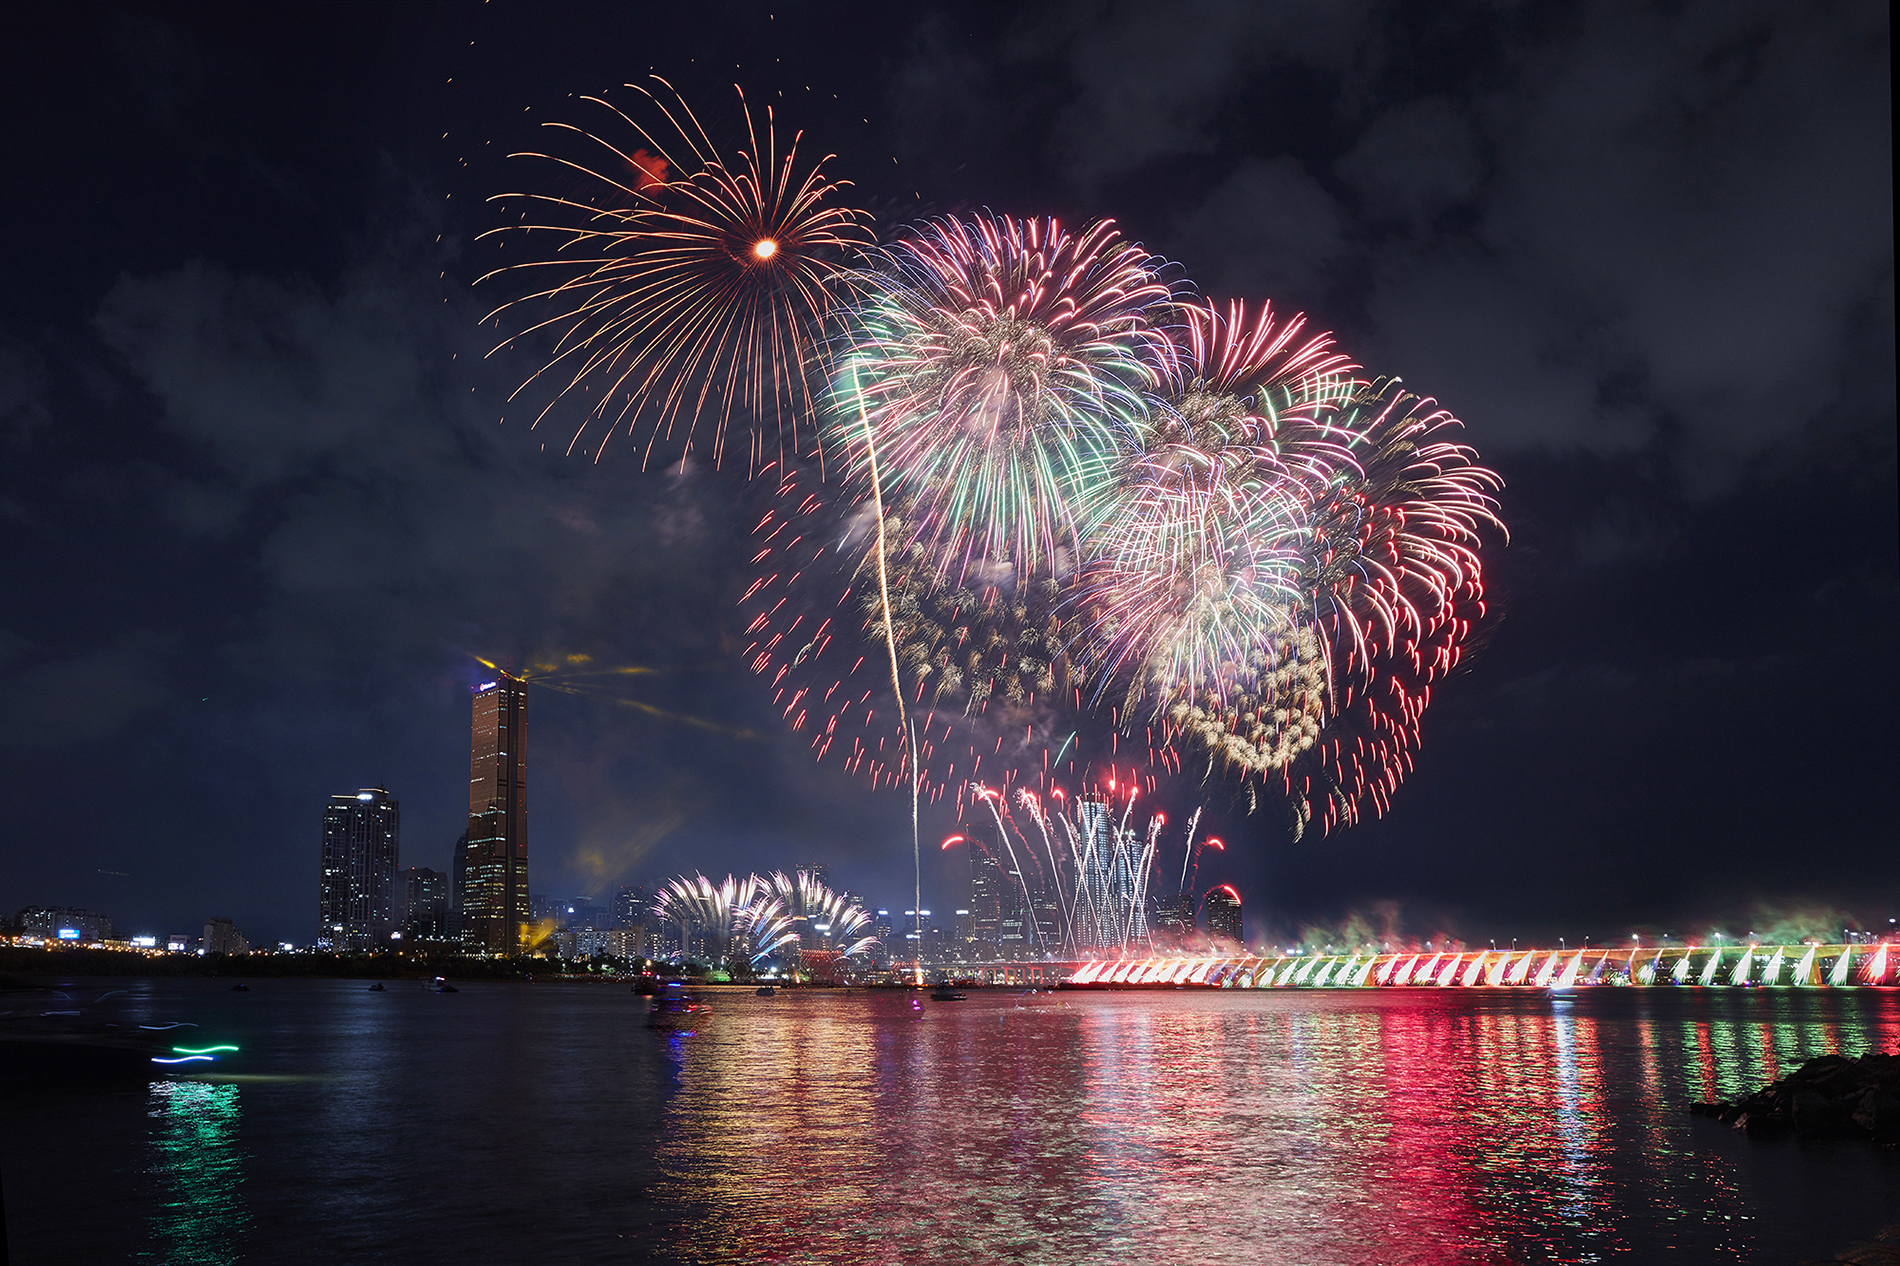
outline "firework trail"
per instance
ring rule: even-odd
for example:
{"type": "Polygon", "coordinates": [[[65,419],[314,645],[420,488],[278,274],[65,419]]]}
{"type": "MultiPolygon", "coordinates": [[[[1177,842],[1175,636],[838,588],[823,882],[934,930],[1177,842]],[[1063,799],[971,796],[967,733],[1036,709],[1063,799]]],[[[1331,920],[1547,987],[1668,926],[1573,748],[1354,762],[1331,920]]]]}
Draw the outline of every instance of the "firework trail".
{"type": "MultiPolygon", "coordinates": [[[[1195,857],[1194,838],[1202,812],[1201,808],[1197,807],[1189,818],[1186,840],[1184,846],[1182,872],[1179,885],[1177,889],[1177,895],[1185,895],[1188,891],[1188,870],[1190,859],[1195,857]]],[[[1224,844],[1215,839],[1214,843],[1224,852],[1224,844]]]]}
{"type": "MultiPolygon", "coordinates": [[[[984,848],[1000,864],[1005,857],[1018,878],[1025,910],[1034,911],[1038,893],[1053,894],[1060,946],[1066,952],[1144,946],[1150,939],[1146,910],[1152,875],[1158,867],[1167,820],[1166,813],[1151,812],[1143,823],[1136,823],[1137,805],[1154,780],[1137,770],[1109,768],[1100,779],[1086,781],[1074,792],[1057,785],[1045,795],[1019,787],[1014,797],[1019,814],[1010,812],[1009,797],[979,783],[973,790],[972,805],[982,805],[995,828],[1002,854],[984,848]],[[1032,821],[1043,846],[1042,857],[1023,820],[1032,821]]],[[[1192,854],[1200,810],[1191,814],[1182,847],[1192,854]]],[[[944,846],[967,839],[981,846],[982,834],[951,837],[944,846]]]]}
{"type": "Polygon", "coordinates": [[[700,421],[709,422],[714,464],[724,458],[728,428],[737,414],[752,428],[749,461],[753,469],[765,461],[767,430],[778,433],[780,450],[816,412],[810,374],[823,372],[822,328],[846,263],[871,244],[862,213],[838,202],[845,185],[823,175],[828,155],[807,166],[798,159],[799,134],[780,151],[773,110],[767,107],[762,131],[739,93],[747,144],[725,158],[691,110],[656,76],[657,90],[629,84],[659,121],[645,125],[600,97],[581,98],[604,112],[597,128],[559,122],[546,124],[567,147],[513,155],[546,164],[547,182],[563,191],[503,193],[490,200],[518,212],[517,221],[480,235],[522,245],[534,257],[494,269],[481,279],[523,280],[530,288],[487,314],[525,319],[494,351],[512,346],[530,334],[554,338],[553,356],[508,398],[540,391],[548,397],[535,422],[571,398],[584,405],[569,451],[594,423],[603,423],[596,457],[620,425],[648,430],[644,453],[649,460],[662,441],[690,453],[700,421]]]}

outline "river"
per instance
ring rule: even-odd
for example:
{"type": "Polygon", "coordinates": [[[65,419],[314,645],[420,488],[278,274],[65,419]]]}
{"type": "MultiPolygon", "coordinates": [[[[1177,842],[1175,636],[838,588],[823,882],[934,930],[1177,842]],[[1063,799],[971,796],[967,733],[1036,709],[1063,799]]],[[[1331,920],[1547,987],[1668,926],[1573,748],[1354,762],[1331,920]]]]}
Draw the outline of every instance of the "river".
{"type": "Polygon", "coordinates": [[[1519,989],[1059,993],[972,992],[960,1003],[884,991],[714,991],[715,1015],[691,1034],[648,1031],[642,1002],[621,985],[472,983],[442,995],[415,984],[258,979],[241,993],[216,980],[143,980],[102,1004],[143,1020],[184,1020],[243,1049],[221,1072],[124,1088],[13,1085],[0,1092],[0,1164],[13,1262],[268,1262],[1223,1263],[1366,1266],[1407,1263],[1790,1262],[1826,1256],[1900,1218],[1900,1154],[1859,1141],[1761,1141],[1684,1111],[1688,1099],[1740,1096],[1820,1053],[1900,1048],[1900,994],[1886,989],[1585,989],[1566,1001],[1519,989]]]}

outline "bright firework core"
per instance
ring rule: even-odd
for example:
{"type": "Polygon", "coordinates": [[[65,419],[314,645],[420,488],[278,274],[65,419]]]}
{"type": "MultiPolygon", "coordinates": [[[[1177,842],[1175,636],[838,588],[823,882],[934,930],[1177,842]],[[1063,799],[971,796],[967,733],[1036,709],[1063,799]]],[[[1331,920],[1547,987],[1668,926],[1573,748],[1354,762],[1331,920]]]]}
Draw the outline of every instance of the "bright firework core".
{"type": "Polygon", "coordinates": [[[764,238],[757,241],[751,250],[755,257],[762,261],[771,259],[778,252],[778,245],[776,241],[770,238],[764,238]]]}

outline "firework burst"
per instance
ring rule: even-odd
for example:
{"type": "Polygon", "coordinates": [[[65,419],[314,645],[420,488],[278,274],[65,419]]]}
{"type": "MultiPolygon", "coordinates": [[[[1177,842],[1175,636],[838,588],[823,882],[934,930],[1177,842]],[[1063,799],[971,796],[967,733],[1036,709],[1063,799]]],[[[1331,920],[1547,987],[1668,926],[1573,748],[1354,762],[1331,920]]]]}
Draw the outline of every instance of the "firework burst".
{"type": "Polygon", "coordinates": [[[1088,656],[1098,695],[1120,681],[1125,715],[1168,714],[1179,727],[1195,710],[1246,711],[1248,731],[1257,745],[1271,726],[1269,768],[1282,765],[1316,733],[1325,671],[1309,612],[1303,611],[1301,578],[1312,486],[1324,486],[1346,454],[1335,445],[1285,446],[1281,437],[1349,399],[1355,384],[1346,357],[1332,351],[1328,335],[1301,338],[1303,319],[1277,323],[1267,308],[1251,321],[1238,303],[1224,313],[1203,305],[1185,306],[1171,342],[1163,391],[1155,397],[1142,453],[1129,464],[1112,512],[1091,539],[1075,603],[1090,614],[1088,656]]]}
{"type": "Polygon", "coordinates": [[[810,872],[800,870],[789,876],[779,871],[765,877],[753,877],[759,892],[744,914],[744,924],[752,940],[754,964],[790,948],[835,952],[847,958],[868,952],[878,943],[870,914],[849,897],[832,891],[810,872]]]}
{"type": "Polygon", "coordinates": [[[749,912],[764,892],[764,884],[756,875],[740,879],[730,875],[717,884],[702,874],[675,877],[660,888],[652,911],[664,922],[677,923],[682,931],[682,948],[687,942],[687,929],[697,929],[714,941],[713,951],[722,958],[745,933],[749,925],[749,912]]]}
{"type": "Polygon", "coordinates": [[[629,84],[662,121],[648,127],[599,97],[582,98],[605,112],[599,129],[561,122],[544,125],[571,143],[572,154],[537,151],[516,155],[548,165],[567,191],[507,193],[490,200],[518,211],[518,220],[481,236],[520,242],[537,257],[493,270],[482,279],[528,279],[530,290],[495,309],[488,317],[523,316],[526,322],[494,350],[509,348],[530,334],[554,339],[552,357],[510,396],[511,401],[539,391],[549,397],[535,423],[566,401],[583,406],[569,451],[598,423],[597,455],[620,426],[646,434],[645,456],[663,444],[685,456],[694,447],[698,425],[707,422],[715,465],[725,456],[729,425],[738,417],[750,427],[749,461],[754,469],[765,459],[770,434],[785,442],[816,415],[810,375],[823,373],[822,323],[834,304],[834,286],[847,262],[870,243],[862,213],[839,203],[844,186],[823,175],[826,157],[804,166],[798,157],[799,135],[780,151],[773,112],[768,106],[761,131],[740,93],[747,145],[724,158],[698,119],[662,80],[657,91],[629,84]]]}
{"type": "MultiPolygon", "coordinates": [[[[1252,807],[1264,791],[1285,798],[1297,832],[1383,811],[1410,764],[1432,687],[1456,667],[1483,604],[1481,536],[1497,529],[1497,478],[1451,436],[1457,420],[1392,380],[1372,380],[1302,318],[1186,297],[1155,258],[1104,221],[1082,230],[990,213],[932,219],[875,248],[831,180],[744,111],[747,143],[727,158],[665,84],[640,92],[665,125],[645,126],[598,98],[608,130],[554,124],[581,156],[539,154],[575,191],[503,195],[521,221],[500,231],[552,249],[489,276],[548,278],[492,315],[537,313],[518,334],[552,338],[553,358],[522,387],[586,403],[582,426],[649,428],[646,452],[667,441],[684,459],[702,422],[717,460],[732,422],[751,423],[750,473],[769,473],[779,494],[758,520],[746,655],[793,730],[875,783],[988,808],[1006,846],[1009,795],[1052,794],[1125,756],[1161,772],[1229,780],[1252,807]]],[[[810,902],[777,888],[739,903],[766,944],[810,902]]],[[[711,900],[703,882],[675,903],[711,900]]]]}
{"type": "MultiPolygon", "coordinates": [[[[1432,687],[1459,666],[1465,642],[1485,612],[1482,561],[1478,551],[1485,530],[1504,534],[1494,495],[1502,483],[1495,473],[1477,464],[1473,450],[1451,438],[1460,423],[1432,400],[1407,391],[1395,380],[1364,384],[1347,407],[1312,426],[1312,435],[1289,435],[1288,443],[1345,447],[1352,461],[1312,493],[1311,524],[1301,582],[1328,655],[1329,692],[1327,728],[1306,759],[1282,772],[1299,824],[1317,815],[1323,828],[1358,821],[1366,801],[1382,814],[1412,762],[1432,687]]],[[[1230,753],[1244,766],[1251,753],[1242,747],[1230,753]]]]}
{"type": "MultiPolygon", "coordinates": [[[[1006,788],[1022,781],[1043,786],[1058,767],[1127,745],[1084,706],[1079,677],[1067,654],[1080,626],[1061,606],[1062,589],[1048,580],[952,585],[939,580],[928,556],[906,538],[903,520],[891,519],[885,537],[891,633],[904,700],[916,730],[923,793],[930,799],[962,794],[976,777],[1006,788]]],[[[876,532],[867,515],[838,507],[814,472],[794,470],[781,477],[778,495],[761,510],[755,533],[755,579],[741,602],[750,616],[744,659],[771,686],[773,702],[792,730],[807,735],[817,757],[835,759],[879,785],[909,785],[909,751],[888,669],[884,604],[875,562],[876,532]]]]}
{"type": "Polygon", "coordinates": [[[1109,221],[1072,234],[1055,221],[986,216],[939,219],[879,253],[879,266],[854,277],[856,296],[840,346],[825,436],[855,490],[878,485],[882,502],[904,507],[909,541],[921,547],[945,582],[961,584],[969,578],[1060,576],[1073,566],[1074,550],[1098,518],[1122,462],[1133,452],[1162,341],[1148,317],[1171,296],[1145,250],[1123,240],[1109,221]]]}

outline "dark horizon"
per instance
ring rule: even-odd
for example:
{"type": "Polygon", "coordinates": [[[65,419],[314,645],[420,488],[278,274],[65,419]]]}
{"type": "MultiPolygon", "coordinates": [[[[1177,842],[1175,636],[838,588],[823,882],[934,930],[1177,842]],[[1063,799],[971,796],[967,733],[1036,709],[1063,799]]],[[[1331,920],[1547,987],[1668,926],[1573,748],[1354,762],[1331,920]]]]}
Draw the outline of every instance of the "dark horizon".
{"type": "MultiPolygon", "coordinates": [[[[661,73],[728,138],[735,80],[830,162],[881,227],[974,208],[1079,221],[1108,216],[1216,295],[1305,312],[1374,373],[1395,373],[1457,414],[1483,462],[1501,473],[1510,544],[1486,547],[1490,617],[1460,672],[1434,692],[1421,752],[1384,818],[1293,843],[1282,818],[1186,778],[1159,797],[1175,820],[1202,802],[1227,852],[1203,857],[1197,887],[1237,886],[1250,938],[1393,913],[1408,935],[1601,939],[1784,919],[1885,928],[1900,908],[1885,787],[1895,766],[1897,575],[1889,34],[1885,7],[1296,5],[1201,4],[1166,22],[1134,6],[935,6],[790,12],[730,2],[687,12],[612,5],[154,10],[106,3],[27,15],[11,82],[13,298],[0,324],[1,674],[15,707],[3,735],[18,788],[0,858],[0,907],[80,905],[159,936],[226,914],[257,944],[312,939],[322,813],[330,795],[380,784],[403,804],[402,864],[444,870],[466,824],[469,692],[488,669],[554,660],[648,670],[610,689],[529,689],[527,859],[533,892],[602,896],[621,883],[822,863],[875,908],[910,905],[909,803],[813,761],[740,658],[749,532],[768,489],[700,461],[644,469],[632,442],[565,456],[573,422],[504,406],[532,358],[495,355],[474,241],[524,174],[505,158],[588,93],[661,73]]],[[[956,856],[937,846],[960,825],[940,808],[923,815],[924,906],[937,910],[956,856]]]]}

